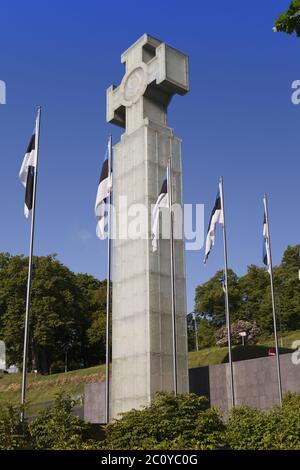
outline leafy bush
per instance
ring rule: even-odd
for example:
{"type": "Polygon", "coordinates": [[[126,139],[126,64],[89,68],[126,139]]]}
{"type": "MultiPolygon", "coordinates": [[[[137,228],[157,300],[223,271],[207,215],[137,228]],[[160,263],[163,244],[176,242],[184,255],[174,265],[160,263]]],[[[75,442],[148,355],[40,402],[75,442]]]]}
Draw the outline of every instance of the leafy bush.
{"type": "Polygon", "coordinates": [[[0,406],[0,450],[18,450],[25,449],[30,447],[30,438],[27,427],[26,423],[22,424],[20,423],[21,409],[18,407],[16,407],[9,404],[4,404],[0,406]]]}
{"type": "Polygon", "coordinates": [[[284,396],[283,401],[283,409],[287,410],[290,406],[291,407],[298,411],[300,417],[300,393],[295,393],[289,392],[284,396]]]}
{"type": "Polygon", "coordinates": [[[106,438],[102,447],[111,450],[131,450],[172,449],[176,450],[191,449],[213,449],[223,444],[225,427],[217,410],[208,408],[208,402],[206,398],[191,394],[183,394],[175,395],[159,392],[152,403],[141,410],[133,410],[123,414],[121,418],[109,424],[106,428],[106,438]]]}
{"type": "Polygon", "coordinates": [[[93,440],[91,425],[83,421],[71,413],[73,408],[76,403],[71,397],[65,394],[58,394],[54,404],[43,411],[29,424],[29,430],[35,449],[71,450],[97,447],[97,442],[93,440]]]}
{"type": "Polygon", "coordinates": [[[276,407],[269,411],[263,411],[245,406],[237,407],[232,410],[226,422],[215,408],[209,408],[206,398],[191,394],[174,395],[166,393],[158,393],[152,404],[140,410],[133,410],[123,414],[120,419],[114,421],[105,427],[106,435],[105,440],[100,442],[93,437],[92,426],[71,414],[75,402],[68,395],[62,394],[58,395],[54,404],[42,412],[32,421],[20,424],[20,408],[8,405],[0,407],[0,450],[36,449],[70,450],[83,449],[133,450],[207,450],[223,448],[238,450],[300,450],[300,393],[296,394],[289,393],[284,398],[282,407],[276,407]]]}
{"type": "Polygon", "coordinates": [[[269,418],[274,424],[275,429],[273,435],[268,434],[266,437],[266,444],[269,449],[288,450],[300,450],[300,393],[296,394],[288,393],[283,400],[282,408],[277,407],[273,411],[269,413],[269,418]]]}
{"type": "Polygon", "coordinates": [[[267,448],[264,443],[264,437],[267,431],[268,421],[267,413],[257,409],[245,406],[244,406],[234,408],[231,412],[227,423],[226,440],[229,448],[236,450],[262,450],[267,448]]]}
{"type": "Polygon", "coordinates": [[[228,447],[235,450],[300,450],[300,394],[296,394],[288,393],[284,399],[282,407],[276,407],[269,411],[263,411],[248,407],[236,407],[231,413],[227,424],[226,439],[228,447]]]}

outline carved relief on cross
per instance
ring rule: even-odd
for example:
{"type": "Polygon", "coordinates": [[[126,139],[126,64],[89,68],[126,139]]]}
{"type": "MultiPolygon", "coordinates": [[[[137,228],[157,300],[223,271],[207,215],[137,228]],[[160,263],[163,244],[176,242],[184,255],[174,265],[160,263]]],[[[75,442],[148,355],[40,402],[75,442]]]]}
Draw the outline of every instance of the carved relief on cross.
{"type": "Polygon", "coordinates": [[[176,93],[183,95],[189,91],[188,68],[188,57],[179,51],[146,34],[144,34],[135,44],[122,54],[121,62],[125,64],[125,74],[120,85],[116,88],[113,84],[107,91],[107,122],[113,123],[126,129],[127,135],[140,127],[147,119],[166,126],[167,107],[172,97],[176,93]]]}

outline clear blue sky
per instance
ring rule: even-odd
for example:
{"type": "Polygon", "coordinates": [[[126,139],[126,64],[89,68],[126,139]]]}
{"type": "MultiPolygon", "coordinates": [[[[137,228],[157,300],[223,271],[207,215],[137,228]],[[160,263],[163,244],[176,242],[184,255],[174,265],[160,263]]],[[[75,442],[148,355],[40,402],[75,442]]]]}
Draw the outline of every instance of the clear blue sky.
{"type": "MultiPolygon", "coordinates": [[[[299,55],[300,39],[272,32],[273,19],[289,5],[289,0],[254,0],[250,3],[234,0],[196,1],[90,1],[40,1],[2,0],[0,15],[0,79],[7,82],[7,104],[0,107],[0,148],[2,175],[0,188],[1,212],[0,251],[7,251],[13,254],[28,253],[29,225],[23,216],[23,191],[17,175],[33,126],[37,104],[44,108],[42,127],[35,254],[42,255],[56,252],[60,260],[77,272],[88,272],[100,278],[105,278],[106,263],[105,246],[95,238],[95,222],[93,209],[100,165],[102,161],[108,133],[112,131],[117,141],[121,130],[105,123],[105,90],[112,83],[118,84],[124,74],[119,55],[145,31],[190,55],[190,93],[184,97],[175,97],[170,106],[169,123],[183,140],[184,202],[206,203],[206,224],[216,193],[219,175],[223,173],[225,181],[230,266],[239,274],[245,273],[249,263],[261,263],[262,197],[265,190],[269,193],[274,262],[278,263],[285,247],[299,242],[300,225],[299,210],[299,158],[300,106],[291,105],[291,82],[300,78],[299,55]]],[[[219,231],[217,243],[206,267],[202,264],[203,252],[187,252],[188,309],[193,309],[194,287],[207,279],[223,265],[221,235],[219,231]]]]}

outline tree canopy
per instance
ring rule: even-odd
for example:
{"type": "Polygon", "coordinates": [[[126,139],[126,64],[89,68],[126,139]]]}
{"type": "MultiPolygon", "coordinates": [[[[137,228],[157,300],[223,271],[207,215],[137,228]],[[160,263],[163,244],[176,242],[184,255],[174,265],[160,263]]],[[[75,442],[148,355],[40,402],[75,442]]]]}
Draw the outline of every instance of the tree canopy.
{"type": "MultiPolygon", "coordinates": [[[[271,333],[273,329],[271,296],[269,275],[265,268],[250,265],[246,274],[239,277],[230,269],[228,282],[229,290],[230,313],[232,321],[244,320],[256,324],[263,333],[271,333]]],[[[298,277],[299,267],[299,253],[300,245],[288,246],[283,255],[282,260],[279,266],[274,267],[274,280],[276,303],[278,316],[285,331],[294,330],[300,328],[300,282],[298,277]]],[[[196,288],[195,297],[195,311],[199,321],[207,321],[215,330],[225,324],[224,295],[222,285],[223,271],[218,271],[210,280],[196,288]]],[[[210,330],[210,337],[214,345],[213,336],[210,330]]],[[[203,348],[201,337],[199,336],[200,343],[203,348]]]]}
{"type": "Polygon", "coordinates": [[[290,4],[288,10],[283,13],[279,15],[276,21],[274,30],[283,32],[291,34],[295,33],[300,38],[300,0],[293,0],[290,4]]]}
{"type": "MultiPolygon", "coordinates": [[[[104,359],[105,347],[105,283],[101,282],[93,277],[86,274],[76,274],[57,260],[55,255],[33,257],[33,269],[30,322],[29,359],[33,370],[43,373],[63,370],[65,354],[67,351],[69,368],[85,367],[97,364],[104,359]]],[[[6,342],[8,362],[18,364],[22,362],[26,291],[28,268],[28,258],[21,256],[12,256],[3,252],[0,256],[0,338],[6,342]]]]}

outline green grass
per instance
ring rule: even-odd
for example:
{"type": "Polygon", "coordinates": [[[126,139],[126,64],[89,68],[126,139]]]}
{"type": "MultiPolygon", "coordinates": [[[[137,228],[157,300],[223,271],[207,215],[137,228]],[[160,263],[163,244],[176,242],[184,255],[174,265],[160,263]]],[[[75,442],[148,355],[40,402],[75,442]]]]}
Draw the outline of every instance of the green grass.
{"type": "MultiPolygon", "coordinates": [[[[282,339],[282,346],[281,343],[281,339],[280,334],[278,334],[279,346],[281,346],[285,348],[289,348],[291,349],[294,341],[300,340],[300,330],[296,330],[288,333],[284,333],[282,339]]],[[[274,339],[272,338],[263,338],[260,340],[260,344],[261,343],[273,346],[274,344],[274,339]]]]}
{"type": "MultiPolygon", "coordinates": [[[[198,352],[194,351],[189,353],[189,368],[211,365],[228,362],[228,348],[211,347],[209,348],[202,349],[198,352]]],[[[238,361],[256,358],[259,357],[265,357],[269,348],[274,346],[274,340],[273,337],[261,338],[258,344],[254,346],[234,346],[232,355],[234,361],[238,361]]],[[[300,340],[300,330],[284,334],[282,340],[282,348],[281,345],[281,338],[279,337],[280,354],[291,352],[293,342],[296,340],[300,340]]]]}
{"type": "MultiPolygon", "coordinates": [[[[222,348],[212,347],[201,350],[198,352],[189,352],[189,367],[191,368],[200,367],[228,362],[228,348],[222,348]]],[[[232,355],[233,361],[239,361],[252,359],[262,357],[266,357],[268,353],[269,346],[263,345],[257,345],[251,346],[245,345],[247,346],[234,346],[232,350],[232,355]]],[[[280,353],[282,354],[287,353],[292,351],[287,348],[280,348],[280,353]]]]}
{"type": "MultiPolygon", "coordinates": [[[[99,366],[46,376],[28,374],[27,389],[27,401],[37,409],[39,403],[44,403],[53,400],[56,394],[62,390],[68,393],[74,398],[83,394],[85,384],[96,382],[105,378],[105,365],[99,366]]],[[[228,360],[228,348],[211,347],[210,348],[202,349],[198,352],[189,352],[189,368],[200,367],[227,362],[228,360]]],[[[21,374],[6,375],[0,379],[0,402],[9,402],[14,404],[18,404],[20,400],[21,390],[21,374]]],[[[274,339],[270,337],[268,338],[261,338],[259,344],[252,346],[237,346],[233,348],[233,360],[237,361],[266,356],[268,348],[274,346],[274,339]]],[[[283,338],[283,349],[281,349],[281,353],[289,352],[292,347],[293,341],[300,340],[300,330],[285,334],[283,338]]]]}
{"type": "MultiPolygon", "coordinates": [[[[29,404],[44,402],[53,400],[56,394],[63,390],[73,396],[77,396],[82,395],[85,383],[92,383],[104,379],[105,371],[105,365],[72,371],[65,373],[55,374],[47,376],[28,374],[27,379],[27,400],[29,404]]],[[[19,403],[21,392],[21,374],[9,374],[0,379],[0,403],[5,401],[15,404],[19,403]]]]}

